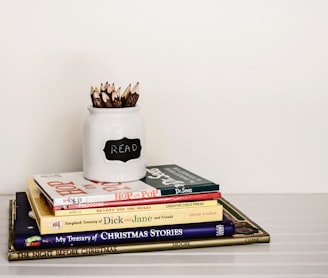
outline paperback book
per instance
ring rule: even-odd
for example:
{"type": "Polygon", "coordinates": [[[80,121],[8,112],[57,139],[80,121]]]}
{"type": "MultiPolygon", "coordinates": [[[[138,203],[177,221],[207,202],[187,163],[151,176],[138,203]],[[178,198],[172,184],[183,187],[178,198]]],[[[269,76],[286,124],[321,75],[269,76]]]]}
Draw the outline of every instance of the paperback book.
{"type": "Polygon", "coordinates": [[[15,208],[15,200],[11,200],[9,208],[10,212],[9,227],[8,256],[8,260],[12,261],[17,260],[45,259],[47,258],[85,256],[107,254],[112,254],[138,252],[157,251],[184,249],[194,248],[209,247],[263,243],[270,243],[270,234],[249,218],[224,198],[222,198],[218,201],[223,205],[224,211],[224,216],[234,224],[235,229],[232,236],[218,237],[212,237],[189,239],[172,240],[164,241],[163,240],[142,242],[137,243],[111,244],[78,246],[66,247],[59,247],[39,248],[37,247],[32,250],[17,250],[14,245],[15,239],[14,214],[15,208]]]}
{"type": "Polygon", "coordinates": [[[16,250],[32,250],[36,248],[50,248],[78,246],[116,244],[124,244],[140,242],[150,242],[176,240],[183,240],[195,238],[211,238],[227,236],[231,236],[234,232],[234,223],[224,216],[223,221],[190,224],[180,225],[182,224],[173,225],[135,228],[127,229],[93,231],[45,235],[40,234],[36,221],[31,215],[32,210],[25,192],[17,192],[15,202],[12,209],[15,216],[14,221],[14,246],[16,250]]]}
{"type": "Polygon", "coordinates": [[[26,192],[41,234],[53,234],[88,231],[114,229],[132,228],[156,226],[183,224],[206,222],[222,221],[223,217],[223,206],[216,201],[216,206],[191,207],[162,209],[145,211],[132,211],[108,213],[89,214],[62,216],[54,216],[46,200],[36,186],[30,186],[26,192]]]}
{"type": "Polygon", "coordinates": [[[148,166],[146,176],[142,179],[137,181],[121,183],[98,182],[85,179],[82,172],[59,173],[35,175],[27,180],[29,184],[35,182],[43,193],[49,200],[53,206],[65,206],[75,204],[109,201],[118,201],[123,200],[153,198],[163,196],[180,195],[219,191],[219,185],[187,170],[175,164],[168,165],[148,166]]]}

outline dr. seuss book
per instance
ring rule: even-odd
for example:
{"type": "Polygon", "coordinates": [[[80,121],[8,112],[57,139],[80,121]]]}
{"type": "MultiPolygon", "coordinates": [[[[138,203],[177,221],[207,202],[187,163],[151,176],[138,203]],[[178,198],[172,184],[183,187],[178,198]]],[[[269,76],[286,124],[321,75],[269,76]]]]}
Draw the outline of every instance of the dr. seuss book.
{"type": "Polygon", "coordinates": [[[214,247],[232,245],[240,245],[262,243],[270,243],[270,234],[268,233],[234,206],[222,197],[219,201],[223,205],[225,218],[234,223],[235,229],[233,236],[189,239],[182,240],[155,241],[135,243],[119,244],[107,244],[95,246],[93,245],[81,246],[63,247],[35,248],[32,250],[17,250],[14,246],[14,217],[13,212],[15,209],[14,200],[11,200],[9,208],[10,212],[9,227],[9,237],[8,260],[13,261],[18,260],[44,259],[49,258],[82,256],[112,254],[138,252],[185,249],[207,247],[214,247]]]}
{"type": "Polygon", "coordinates": [[[50,174],[44,174],[34,175],[32,179],[28,179],[28,183],[36,183],[44,194],[49,200],[53,206],[76,204],[106,201],[153,198],[168,195],[181,195],[208,192],[219,191],[219,185],[195,174],[177,165],[172,164],[147,167],[147,174],[143,179],[131,182],[120,183],[98,182],[88,180],[83,177],[83,172],[58,173],[50,174]]]}
{"type": "Polygon", "coordinates": [[[205,238],[231,236],[234,232],[234,225],[232,221],[224,217],[223,221],[190,224],[147,227],[124,229],[93,231],[44,235],[40,234],[36,221],[31,214],[31,207],[29,203],[25,192],[17,192],[16,195],[15,205],[13,211],[15,215],[14,224],[14,246],[16,250],[31,250],[39,248],[51,248],[81,246],[92,246],[110,244],[123,244],[141,242],[150,242],[176,240],[183,240],[195,238],[205,238]]]}
{"type": "Polygon", "coordinates": [[[181,208],[172,208],[144,211],[139,211],[111,212],[95,214],[76,215],[64,216],[54,216],[46,200],[41,193],[37,186],[30,186],[26,192],[39,228],[41,234],[55,234],[73,232],[77,232],[97,230],[114,229],[131,228],[155,226],[206,222],[221,221],[223,218],[223,210],[222,205],[218,203],[214,206],[205,206],[201,207],[195,206],[188,206],[181,208]]]}
{"type": "MultiPolygon", "coordinates": [[[[181,195],[174,195],[142,199],[134,199],[114,201],[109,201],[86,203],[81,203],[62,206],[53,206],[50,202],[48,203],[56,216],[56,211],[66,210],[78,212],[84,210],[84,209],[95,208],[115,207],[122,206],[146,206],[154,204],[179,203],[180,202],[203,201],[216,199],[221,198],[221,192],[217,191],[212,192],[200,193],[181,195]]],[[[34,181],[31,185],[35,185],[34,181]]]]}

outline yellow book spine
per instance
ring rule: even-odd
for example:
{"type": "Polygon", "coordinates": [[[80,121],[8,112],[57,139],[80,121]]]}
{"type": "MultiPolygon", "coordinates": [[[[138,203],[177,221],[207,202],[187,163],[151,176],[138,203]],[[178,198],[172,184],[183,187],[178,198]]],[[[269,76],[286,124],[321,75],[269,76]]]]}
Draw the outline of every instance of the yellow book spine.
{"type": "Polygon", "coordinates": [[[178,209],[191,208],[214,207],[218,204],[216,200],[208,200],[204,201],[200,201],[182,202],[174,203],[156,204],[125,206],[112,207],[94,208],[79,209],[67,210],[56,210],[52,212],[56,216],[69,216],[76,215],[97,214],[112,213],[135,212],[148,211],[155,210],[178,209]]]}
{"type": "Polygon", "coordinates": [[[142,212],[126,212],[122,213],[83,215],[56,217],[57,216],[46,216],[44,217],[36,216],[39,221],[40,234],[54,234],[61,233],[78,232],[94,230],[103,230],[114,229],[131,228],[155,226],[193,223],[219,221],[223,220],[222,219],[223,212],[221,204],[214,207],[192,208],[165,210],[157,210],[142,212]]]}

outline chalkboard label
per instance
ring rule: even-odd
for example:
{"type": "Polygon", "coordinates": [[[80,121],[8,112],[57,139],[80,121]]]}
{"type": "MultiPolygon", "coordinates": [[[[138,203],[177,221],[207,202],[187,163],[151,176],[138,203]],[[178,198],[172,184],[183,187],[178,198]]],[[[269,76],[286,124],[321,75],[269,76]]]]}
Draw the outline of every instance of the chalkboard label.
{"type": "Polygon", "coordinates": [[[140,157],[141,148],[140,139],[129,139],[125,137],[123,139],[117,140],[110,140],[106,141],[105,146],[103,150],[105,154],[107,160],[112,160],[110,161],[117,160],[125,162],[126,162],[132,159],[135,159],[140,157]]]}

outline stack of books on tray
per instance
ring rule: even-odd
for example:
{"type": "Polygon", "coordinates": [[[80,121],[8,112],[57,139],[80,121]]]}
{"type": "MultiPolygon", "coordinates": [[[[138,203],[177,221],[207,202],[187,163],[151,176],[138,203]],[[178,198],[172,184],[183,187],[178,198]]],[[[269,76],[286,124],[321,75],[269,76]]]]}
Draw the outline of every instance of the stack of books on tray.
{"type": "Polygon", "coordinates": [[[41,175],[35,175],[28,179],[28,187],[26,192],[17,192],[15,199],[10,201],[10,220],[8,260],[20,260],[80,256],[179,249],[270,242],[270,235],[238,209],[221,196],[219,185],[174,164],[147,167],[146,177],[141,180],[123,183],[103,183],[90,181],[83,177],[83,172],[61,173],[41,175]]]}

